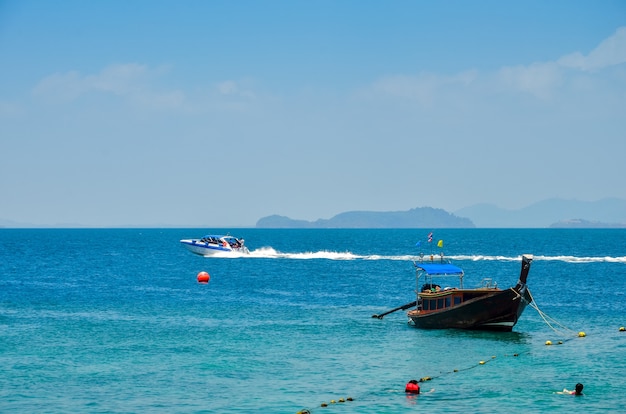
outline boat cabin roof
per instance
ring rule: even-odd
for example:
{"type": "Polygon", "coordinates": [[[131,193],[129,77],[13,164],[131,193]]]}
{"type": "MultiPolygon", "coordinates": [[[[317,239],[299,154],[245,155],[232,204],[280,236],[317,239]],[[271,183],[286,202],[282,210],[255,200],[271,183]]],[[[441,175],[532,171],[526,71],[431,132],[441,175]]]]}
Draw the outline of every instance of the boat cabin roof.
{"type": "MultiPolygon", "coordinates": [[[[459,277],[459,287],[463,290],[463,283],[464,271],[459,267],[449,263],[450,262],[436,262],[438,263],[432,262],[424,263],[420,262],[418,263],[414,262],[416,269],[416,278],[417,288],[416,292],[420,292],[419,287],[420,279],[423,278],[426,284],[423,286],[429,289],[437,287],[438,285],[432,282],[434,278],[445,277],[459,277]]],[[[425,291],[423,287],[421,291],[425,291]]]]}
{"type": "Polygon", "coordinates": [[[457,276],[459,277],[465,275],[462,269],[454,265],[447,263],[416,263],[415,265],[418,270],[422,270],[427,276],[457,276]]]}

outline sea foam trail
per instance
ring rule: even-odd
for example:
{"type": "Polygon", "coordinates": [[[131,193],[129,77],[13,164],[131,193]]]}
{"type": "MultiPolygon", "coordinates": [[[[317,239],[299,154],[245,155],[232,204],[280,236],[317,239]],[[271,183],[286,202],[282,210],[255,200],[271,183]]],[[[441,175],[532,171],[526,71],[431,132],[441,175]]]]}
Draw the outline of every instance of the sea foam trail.
{"type": "MultiPolygon", "coordinates": [[[[289,253],[277,251],[270,247],[264,247],[259,249],[253,250],[248,254],[232,253],[232,252],[211,256],[222,258],[259,258],[305,260],[323,259],[330,260],[364,260],[419,261],[420,255],[394,255],[390,256],[380,255],[359,255],[349,252],[326,251],[289,253]]],[[[626,256],[618,257],[612,257],[608,256],[600,257],[553,256],[534,255],[534,261],[555,261],[569,263],[626,263],[626,256]]],[[[445,258],[455,261],[521,261],[521,256],[499,256],[477,255],[452,255],[445,258]]],[[[438,260],[439,256],[435,256],[435,260],[438,260]]],[[[428,260],[428,255],[423,258],[428,260]]]]}

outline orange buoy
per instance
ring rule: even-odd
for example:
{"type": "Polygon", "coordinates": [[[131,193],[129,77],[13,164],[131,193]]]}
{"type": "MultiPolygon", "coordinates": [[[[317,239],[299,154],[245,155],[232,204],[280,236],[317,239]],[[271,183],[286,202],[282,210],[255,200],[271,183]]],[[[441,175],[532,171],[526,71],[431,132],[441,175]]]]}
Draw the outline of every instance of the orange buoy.
{"type": "Polygon", "coordinates": [[[197,277],[197,281],[200,283],[208,283],[210,279],[210,275],[206,272],[202,271],[203,272],[198,273],[197,277]]]}

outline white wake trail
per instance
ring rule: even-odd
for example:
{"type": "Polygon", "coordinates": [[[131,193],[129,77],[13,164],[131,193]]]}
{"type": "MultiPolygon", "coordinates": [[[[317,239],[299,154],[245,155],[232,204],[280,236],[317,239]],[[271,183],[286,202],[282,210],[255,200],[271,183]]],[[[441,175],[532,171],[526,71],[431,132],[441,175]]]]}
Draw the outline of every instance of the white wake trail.
{"type": "MultiPolygon", "coordinates": [[[[380,260],[401,261],[420,261],[420,255],[407,254],[405,255],[360,255],[349,252],[350,251],[342,252],[324,250],[313,252],[301,252],[291,253],[278,251],[271,247],[264,247],[252,251],[248,254],[231,253],[212,256],[223,258],[254,258],[277,259],[308,260],[322,259],[342,261],[359,260],[367,260],[376,261],[380,260]]],[[[534,255],[534,261],[555,261],[569,263],[626,263],[626,256],[618,257],[612,257],[608,256],[600,257],[580,257],[563,255],[555,256],[550,256],[534,255]]],[[[453,255],[444,257],[453,261],[521,261],[521,255],[517,256],[485,255],[453,255]]],[[[424,260],[429,260],[428,255],[424,255],[424,260]]],[[[438,260],[439,256],[435,256],[434,261],[438,260]]]]}

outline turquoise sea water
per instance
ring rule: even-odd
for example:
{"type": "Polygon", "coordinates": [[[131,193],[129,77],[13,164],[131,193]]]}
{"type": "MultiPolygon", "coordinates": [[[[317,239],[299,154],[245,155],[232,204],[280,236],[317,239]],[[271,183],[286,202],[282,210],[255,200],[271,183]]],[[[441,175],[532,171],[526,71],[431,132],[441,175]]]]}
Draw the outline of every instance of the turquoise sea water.
{"type": "Polygon", "coordinates": [[[623,392],[626,382],[626,333],[618,330],[626,324],[626,230],[506,229],[434,230],[434,242],[444,239],[444,253],[466,271],[466,287],[477,286],[483,277],[493,277],[503,289],[516,283],[523,253],[535,254],[528,281],[539,309],[565,327],[557,331],[546,324],[538,312],[528,307],[512,333],[418,330],[408,325],[404,311],[394,312],[381,320],[370,317],[414,300],[415,278],[411,260],[421,253],[440,252],[425,241],[429,230],[282,230],[238,229],[231,234],[245,238],[250,257],[202,258],[181,248],[178,239],[198,237],[217,229],[0,229],[0,412],[170,413],[297,412],[306,408],[313,413],[506,412],[624,411],[623,392]],[[433,378],[420,384],[426,393],[409,399],[402,390],[409,379],[433,378]],[[554,394],[565,387],[571,390],[578,381],[585,385],[583,397],[554,394]],[[199,284],[195,276],[205,270],[212,276],[209,284],[199,284]],[[338,402],[350,396],[354,401],[338,402]]]}

